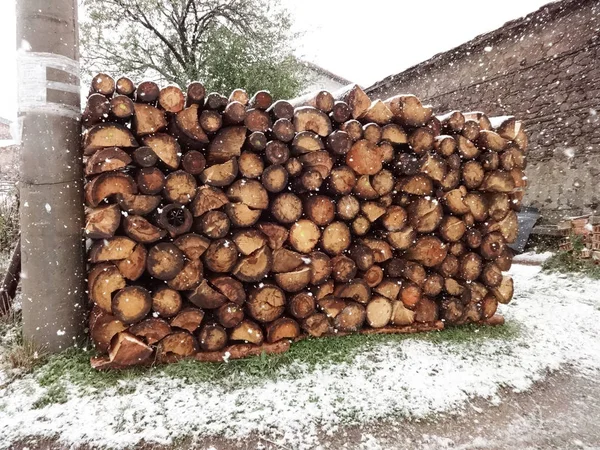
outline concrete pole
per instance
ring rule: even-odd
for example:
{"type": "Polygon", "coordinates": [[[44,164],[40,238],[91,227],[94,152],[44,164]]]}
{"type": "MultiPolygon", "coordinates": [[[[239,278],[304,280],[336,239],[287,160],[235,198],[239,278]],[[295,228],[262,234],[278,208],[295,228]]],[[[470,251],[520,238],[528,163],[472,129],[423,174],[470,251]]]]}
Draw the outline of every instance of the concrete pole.
{"type": "Polygon", "coordinates": [[[26,340],[53,353],[75,345],[82,335],[85,306],[84,268],[85,252],[82,238],[83,218],[82,168],[80,146],[80,97],[77,7],[77,0],[17,0],[17,29],[19,122],[22,131],[21,186],[22,290],[23,333],[26,340]]]}

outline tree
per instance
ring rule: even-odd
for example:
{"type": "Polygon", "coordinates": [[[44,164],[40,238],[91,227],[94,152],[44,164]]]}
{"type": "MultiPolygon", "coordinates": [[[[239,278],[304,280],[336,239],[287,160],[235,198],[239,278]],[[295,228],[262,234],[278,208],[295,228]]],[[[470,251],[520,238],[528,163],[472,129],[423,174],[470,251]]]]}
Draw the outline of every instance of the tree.
{"type": "Polygon", "coordinates": [[[269,89],[275,98],[292,98],[301,90],[305,77],[301,65],[293,55],[293,43],[296,36],[291,30],[291,20],[288,12],[275,1],[263,0],[82,0],[86,19],[82,24],[83,61],[89,72],[102,71],[123,74],[137,79],[145,77],[177,84],[183,87],[193,80],[203,81],[208,91],[227,93],[236,88],[243,88],[252,93],[260,89],[269,89]]]}

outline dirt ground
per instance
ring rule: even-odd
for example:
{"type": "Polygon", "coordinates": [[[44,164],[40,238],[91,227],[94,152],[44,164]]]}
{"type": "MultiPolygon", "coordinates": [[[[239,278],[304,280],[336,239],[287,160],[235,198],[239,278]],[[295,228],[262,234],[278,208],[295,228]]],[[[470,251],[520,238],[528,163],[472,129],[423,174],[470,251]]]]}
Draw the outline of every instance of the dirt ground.
{"type": "MultiPolygon", "coordinates": [[[[320,448],[331,449],[421,449],[425,450],[444,449],[528,450],[537,449],[600,449],[600,379],[591,379],[564,373],[551,375],[526,393],[503,392],[499,407],[482,400],[476,401],[467,406],[462,414],[444,416],[434,420],[418,421],[389,421],[340,429],[333,436],[322,435],[320,448]]],[[[248,438],[241,441],[232,441],[221,438],[210,438],[193,445],[185,441],[169,446],[140,445],[135,448],[144,450],[207,449],[216,450],[259,449],[270,450],[295,448],[258,438],[248,438]]],[[[20,450],[55,449],[71,448],[49,441],[30,442],[13,447],[20,450]]]]}

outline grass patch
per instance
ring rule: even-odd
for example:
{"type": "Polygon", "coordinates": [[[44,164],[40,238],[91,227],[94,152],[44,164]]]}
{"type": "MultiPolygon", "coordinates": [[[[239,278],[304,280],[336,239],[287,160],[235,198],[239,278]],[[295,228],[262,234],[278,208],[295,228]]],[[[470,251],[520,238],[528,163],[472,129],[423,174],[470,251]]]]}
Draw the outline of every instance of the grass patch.
{"type": "Polygon", "coordinates": [[[5,316],[0,316],[0,347],[2,347],[0,354],[0,363],[6,364],[13,369],[17,369],[19,373],[30,373],[34,368],[43,364],[46,360],[46,353],[42,350],[27,342],[23,339],[20,313],[12,311],[5,316]]]}
{"type": "Polygon", "coordinates": [[[0,201],[0,253],[5,253],[10,252],[17,239],[19,231],[19,218],[18,203],[12,199],[10,200],[4,199],[6,200],[0,201]]]}
{"type": "Polygon", "coordinates": [[[560,251],[552,256],[544,262],[542,269],[547,272],[572,273],[576,273],[584,275],[593,279],[600,279],[600,265],[596,265],[591,259],[582,259],[575,255],[580,255],[583,245],[581,237],[572,235],[570,239],[573,243],[573,251],[560,251]]]}
{"type": "Polygon", "coordinates": [[[283,376],[294,378],[323,366],[350,362],[357,353],[367,351],[378,344],[397,343],[406,339],[416,339],[434,343],[474,343],[488,339],[511,339],[519,334],[518,324],[510,324],[495,327],[471,325],[449,328],[443,331],[406,335],[354,335],[303,340],[292,345],[287,353],[276,355],[267,355],[241,360],[232,360],[227,363],[202,363],[191,360],[149,368],[135,368],[119,371],[99,372],[90,368],[89,359],[95,352],[78,349],[71,349],[49,358],[47,363],[36,369],[34,373],[40,385],[54,390],[43,398],[42,404],[63,398],[60,394],[65,388],[67,382],[91,391],[116,388],[118,394],[128,394],[136,386],[126,381],[148,380],[163,376],[177,379],[183,384],[221,381],[227,387],[241,386],[283,376]]]}

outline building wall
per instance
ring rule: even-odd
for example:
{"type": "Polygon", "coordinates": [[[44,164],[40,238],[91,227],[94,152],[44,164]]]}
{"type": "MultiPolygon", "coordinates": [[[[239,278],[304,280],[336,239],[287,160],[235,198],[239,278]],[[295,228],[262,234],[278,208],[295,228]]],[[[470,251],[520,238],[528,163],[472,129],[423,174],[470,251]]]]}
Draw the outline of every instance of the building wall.
{"type": "Polygon", "coordinates": [[[348,82],[342,82],[338,80],[333,79],[326,75],[309,69],[307,70],[309,79],[307,83],[302,92],[302,94],[313,92],[319,90],[326,90],[330,92],[333,92],[350,83],[348,82]]]}
{"type": "Polygon", "coordinates": [[[404,72],[384,80],[367,89],[372,96],[382,98],[401,93],[413,93],[442,112],[452,109],[485,111],[489,115],[514,115],[523,120],[530,139],[529,162],[526,172],[529,184],[524,204],[542,209],[544,221],[553,222],[564,215],[578,215],[599,209],[600,199],[600,3],[596,0],[568,0],[548,5],[523,19],[510,22],[500,29],[479,37],[453,50],[439,55],[404,72]]]}
{"type": "Polygon", "coordinates": [[[0,140],[8,140],[12,139],[10,131],[10,126],[7,124],[0,122],[0,140]]]}

